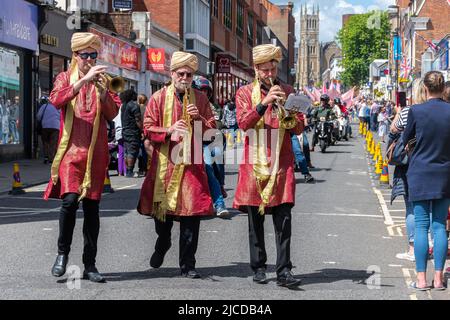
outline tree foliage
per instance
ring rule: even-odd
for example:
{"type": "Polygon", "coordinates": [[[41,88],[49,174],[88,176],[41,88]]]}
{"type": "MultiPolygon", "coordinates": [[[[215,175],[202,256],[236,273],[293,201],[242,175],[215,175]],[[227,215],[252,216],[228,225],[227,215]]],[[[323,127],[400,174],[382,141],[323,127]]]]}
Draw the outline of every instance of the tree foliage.
{"type": "Polygon", "coordinates": [[[341,45],[343,57],[341,66],[345,69],[341,76],[345,85],[349,87],[362,85],[366,83],[369,77],[369,65],[376,59],[388,59],[388,51],[390,36],[390,27],[387,12],[374,11],[364,14],[351,16],[346,25],[338,33],[337,39],[341,45]]]}

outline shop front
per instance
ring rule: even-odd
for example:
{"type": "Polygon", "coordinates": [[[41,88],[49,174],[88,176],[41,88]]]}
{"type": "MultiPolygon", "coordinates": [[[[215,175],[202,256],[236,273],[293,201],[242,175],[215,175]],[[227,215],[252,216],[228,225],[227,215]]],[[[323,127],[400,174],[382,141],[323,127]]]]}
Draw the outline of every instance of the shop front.
{"type": "Polygon", "coordinates": [[[216,101],[218,103],[222,106],[229,100],[233,98],[240,87],[252,82],[253,77],[249,71],[243,69],[232,62],[232,58],[228,56],[224,55],[218,55],[216,59],[216,72],[214,78],[214,89],[216,101]]]}
{"type": "Polygon", "coordinates": [[[26,157],[31,157],[33,108],[33,57],[38,47],[38,7],[22,0],[3,1],[0,19],[0,162],[26,157]]]}
{"type": "Polygon", "coordinates": [[[139,88],[138,84],[141,78],[141,48],[136,44],[123,40],[108,33],[100,27],[90,27],[89,31],[101,37],[102,47],[97,60],[97,65],[103,65],[108,66],[108,73],[113,76],[120,76],[124,78],[125,82],[125,89],[134,89],[137,93],[139,88]]]}
{"type": "Polygon", "coordinates": [[[55,77],[60,73],[67,70],[72,56],[71,45],[71,38],[74,32],[74,30],[67,28],[67,20],[70,16],[64,12],[57,9],[47,10],[46,8],[45,13],[45,24],[42,29],[39,36],[40,47],[39,60],[39,76],[40,92],[39,96],[43,95],[48,96],[52,89],[55,77]]]}

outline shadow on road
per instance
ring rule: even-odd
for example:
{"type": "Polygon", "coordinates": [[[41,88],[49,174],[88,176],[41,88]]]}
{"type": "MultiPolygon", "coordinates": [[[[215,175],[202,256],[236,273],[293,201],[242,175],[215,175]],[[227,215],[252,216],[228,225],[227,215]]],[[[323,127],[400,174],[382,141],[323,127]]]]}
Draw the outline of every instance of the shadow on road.
{"type": "MultiPolygon", "coordinates": [[[[103,273],[103,275],[108,282],[131,281],[136,281],[149,279],[182,277],[179,268],[165,268],[163,267],[158,269],[150,269],[142,271],[117,273],[103,273]]],[[[247,278],[254,275],[248,263],[235,262],[231,262],[231,264],[227,266],[207,267],[195,268],[202,276],[203,280],[220,281],[222,280],[216,279],[213,277],[230,277],[247,278]]],[[[267,265],[267,272],[275,272],[275,265],[267,265]]]]}
{"type": "MultiPolygon", "coordinates": [[[[307,285],[327,283],[331,283],[346,280],[352,280],[354,284],[367,285],[367,280],[375,274],[375,272],[369,273],[365,270],[354,270],[342,269],[330,268],[328,269],[321,269],[314,273],[306,274],[299,275],[298,277],[302,279],[302,285],[307,285]]],[[[381,285],[381,284],[377,286],[384,287],[395,287],[392,285],[381,285]]]]}
{"type": "Polygon", "coordinates": [[[296,178],[296,181],[295,179],[296,184],[302,183],[303,184],[309,184],[322,183],[326,182],[326,180],[316,179],[315,178],[313,182],[306,183],[304,178],[296,178]]]}
{"type": "Polygon", "coordinates": [[[347,151],[328,151],[328,150],[323,154],[349,154],[353,152],[347,151]]]}

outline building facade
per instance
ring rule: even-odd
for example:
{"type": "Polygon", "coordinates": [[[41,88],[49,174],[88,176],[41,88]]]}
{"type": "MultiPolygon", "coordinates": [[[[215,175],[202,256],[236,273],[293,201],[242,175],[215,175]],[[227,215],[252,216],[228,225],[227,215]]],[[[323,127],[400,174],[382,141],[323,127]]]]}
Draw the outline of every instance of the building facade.
{"type": "Polygon", "coordinates": [[[293,85],[295,81],[295,64],[297,60],[295,58],[295,19],[293,15],[294,5],[292,2],[288,2],[287,5],[276,5],[267,0],[261,0],[268,12],[267,17],[267,24],[268,26],[279,40],[283,48],[287,49],[287,55],[283,62],[287,71],[286,83],[293,85]]]}
{"type": "Polygon", "coordinates": [[[320,28],[319,17],[320,12],[319,7],[314,7],[312,13],[308,13],[307,7],[302,5],[300,15],[300,31],[299,50],[297,66],[298,65],[297,81],[300,88],[316,84],[321,80],[320,65],[320,53],[319,32],[320,28]]]}

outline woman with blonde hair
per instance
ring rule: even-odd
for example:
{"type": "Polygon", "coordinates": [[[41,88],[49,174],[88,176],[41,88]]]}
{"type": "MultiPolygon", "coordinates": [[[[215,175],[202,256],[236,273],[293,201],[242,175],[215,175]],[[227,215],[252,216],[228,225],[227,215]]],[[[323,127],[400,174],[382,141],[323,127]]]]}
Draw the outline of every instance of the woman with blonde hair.
{"type": "Polygon", "coordinates": [[[427,284],[426,273],[429,248],[428,237],[428,231],[430,227],[430,215],[435,248],[433,249],[435,274],[431,287],[437,290],[446,290],[443,271],[447,255],[448,247],[446,228],[446,222],[450,199],[450,105],[442,99],[445,87],[444,75],[440,72],[432,71],[425,75],[424,80],[427,102],[411,107],[408,116],[408,123],[404,131],[402,139],[405,146],[411,139],[416,138],[416,144],[410,157],[407,175],[408,179],[408,191],[409,199],[413,204],[415,223],[415,243],[414,248],[416,260],[417,282],[412,282],[411,287],[417,290],[426,290],[430,288],[427,284]]]}
{"type": "MultiPolygon", "coordinates": [[[[415,228],[414,215],[412,203],[408,199],[408,185],[407,176],[408,164],[395,167],[393,179],[393,186],[391,194],[391,206],[396,197],[403,195],[406,209],[406,227],[409,246],[408,251],[396,254],[396,258],[404,260],[415,261],[414,246],[415,228]]],[[[401,139],[401,134],[406,127],[408,120],[408,114],[411,106],[407,106],[403,108],[396,106],[396,115],[392,123],[390,130],[388,146],[395,140],[401,139]]],[[[423,79],[414,79],[412,93],[412,105],[420,104],[425,102],[427,98],[423,79]]]]}

